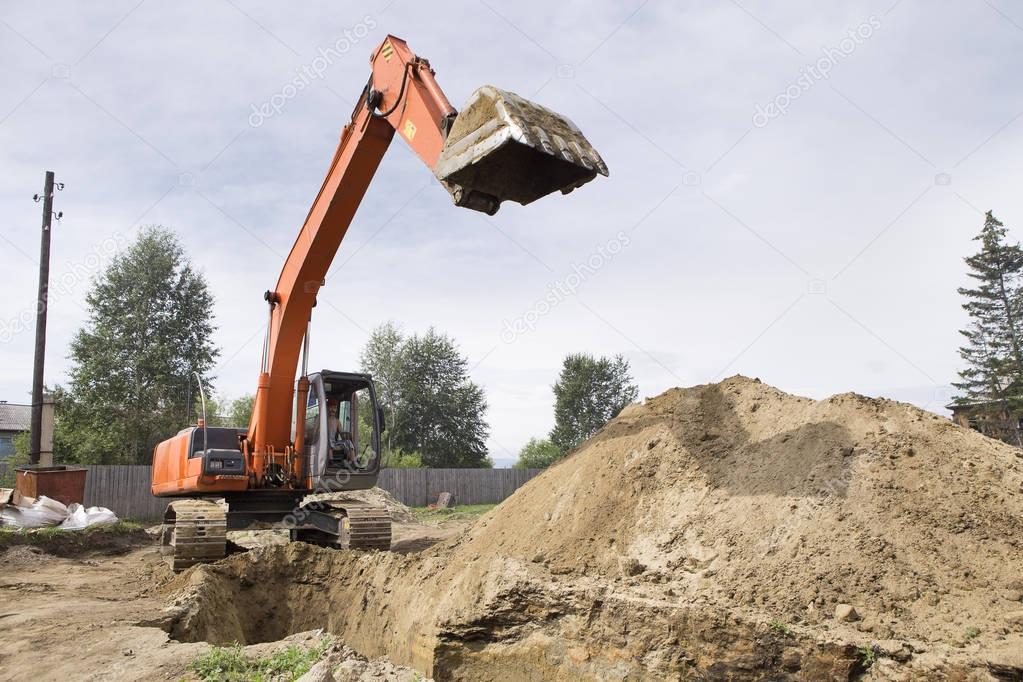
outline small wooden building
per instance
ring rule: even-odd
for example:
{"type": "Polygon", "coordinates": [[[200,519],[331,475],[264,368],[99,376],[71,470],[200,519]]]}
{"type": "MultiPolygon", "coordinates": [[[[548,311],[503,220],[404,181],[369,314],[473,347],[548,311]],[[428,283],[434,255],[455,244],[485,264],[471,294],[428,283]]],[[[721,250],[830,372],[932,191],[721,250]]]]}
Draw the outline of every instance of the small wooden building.
{"type": "Polygon", "coordinates": [[[5,401],[0,401],[0,460],[3,460],[14,454],[14,438],[21,433],[29,430],[31,418],[31,405],[12,404],[5,401]]]}
{"type": "Polygon", "coordinates": [[[974,429],[990,437],[999,439],[1014,445],[1020,446],[1020,435],[1023,430],[1023,420],[1019,413],[1013,414],[1007,407],[1004,401],[979,401],[969,402],[953,403],[945,407],[952,412],[952,421],[957,424],[974,429]]]}

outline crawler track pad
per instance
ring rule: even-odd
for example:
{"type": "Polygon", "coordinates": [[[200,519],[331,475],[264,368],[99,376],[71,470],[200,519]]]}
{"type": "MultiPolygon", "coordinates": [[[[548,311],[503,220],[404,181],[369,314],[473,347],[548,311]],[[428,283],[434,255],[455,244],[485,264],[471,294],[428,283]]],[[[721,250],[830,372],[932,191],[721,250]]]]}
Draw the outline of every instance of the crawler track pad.
{"type": "Polygon", "coordinates": [[[176,573],[198,563],[206,563],[216,561],[224,557],[226,553],[227,505],[223,500],[183,500],[170,503],[165,513],[164,524],[161,539],[161,553],[176,573]]]}

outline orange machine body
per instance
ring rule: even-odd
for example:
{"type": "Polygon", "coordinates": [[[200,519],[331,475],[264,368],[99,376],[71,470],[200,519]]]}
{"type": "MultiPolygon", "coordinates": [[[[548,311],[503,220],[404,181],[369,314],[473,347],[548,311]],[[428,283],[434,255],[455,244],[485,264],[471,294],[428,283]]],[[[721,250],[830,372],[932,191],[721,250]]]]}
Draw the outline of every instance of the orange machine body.
{"type": "Polygon", "coordinates": [[[158,444],[154,452],[152,482],[152,493],[156,496],[171,496],[186,495],[192,492],[207,493],[220,493],[246,490],[248,486],[248,476],[211,474],[203,474],[203,459],[190,456],[193,446],[193,436],[203,437],[199,427],[188,427],[171,438],[158,444]]]}
{"type": "MultiPolygon", "coordinates": [[[[267,342],[250,423],[238,446],[245,457],[246,478],[203,474],[201,458],[191,457],[194,428],[185,430],[157,446],[154,452],[152,490],[156,496],[185,496],[193,494],[228,492],[263,487],[263,473],[268,465],[285,463],[297,487],[304,488],[311,477],[302,474],[303,418],[295,421],[296,373],[316,296],[349,226],[397,129],[423,163],[433,168],[445,142],[444,125],[457,114],[435,80],[427,61],[415,56],[403,40],[389,35],[371,56],[371,78],[343,132],[326,177],[282,269],[277,285],[266,296],[270,307],[267,342]]],[[[304,417],[305,404],[298,407],[299,417],[304,417]]]]}
{"type": "MultiPolygon", "coordinates": [[[[450,193],[456,205],[493,214],[505,198],[524,204],[555,191],[568,192],[608,169],[572,122],[513,94],[488,86],[478,89],[467,107],[484,116],[459,116],[438,85],[428,61],[416,56],[403,40],[390,35],[371,53],[371,76],[342,134],[325,178],[285,262],[275,287],[264,294],[268,305],[267,333],[250,424],[244,431],[217,429],[215,446],[198,449],[198,434],[208,438],[213,429],[187,429],[157,446],[154,453],[152,491],[157,496],[185,496],[271,488],[304,491],[326,471],[326,441],[306,442],[306,408],[317,409],[309,379],[316,376],[316,398],[323,401],[341,391],[368,389],[378,430],[383,427],[370,376],[326,371],[310,375],[304,366],[296,384],[300,357],[306,352],[312,308],[334,258],[396,131],[450,193]],[[324,381],[334,386],[328,393],[324,381]]],[[[349,490],[373,485],[379,467],[377,463],[343,483],[349,490]]]]}

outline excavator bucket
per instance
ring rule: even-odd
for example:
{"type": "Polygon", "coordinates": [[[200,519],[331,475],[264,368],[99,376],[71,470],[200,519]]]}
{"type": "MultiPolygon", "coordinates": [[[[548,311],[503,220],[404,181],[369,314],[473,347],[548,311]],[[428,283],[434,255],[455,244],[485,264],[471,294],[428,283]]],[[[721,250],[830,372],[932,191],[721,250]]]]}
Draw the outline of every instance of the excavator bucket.
{"type": "Polygon", "coordinates": [[[607,177],[608,169],[598,153],[569,119],[508,91],[489,86],[476,90],[452,124],[434,171],[436,177],[448,187],[457,205],[494,214],[502,201],[511,200],[524,205],[558,190],[565,194],[594,179],[598,173],[607,177]]]}

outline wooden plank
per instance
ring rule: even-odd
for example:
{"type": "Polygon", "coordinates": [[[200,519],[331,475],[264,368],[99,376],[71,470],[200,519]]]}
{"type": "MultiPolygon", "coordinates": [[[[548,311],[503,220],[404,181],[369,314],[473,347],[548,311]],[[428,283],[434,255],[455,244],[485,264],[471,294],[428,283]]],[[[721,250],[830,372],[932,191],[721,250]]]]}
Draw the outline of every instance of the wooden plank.
{"type": "Polygon", "coordinates": [[[118,498],[123,506],[126,516],[136,516],[141,510],[139,503],[141,501],[139,495],[142,491],[137,488],[133,487],[136,478],[134,474],[136,467],[120,466],[119,475],[118,498]]]}
{"type": "Polygon", "coordinates": [[[113,482],[112,486],[113,500],[123,512],[124,516],[128,518],[133,510],[130,507],[130,501],[125,493],[128,489],[128,482],[127,480],[129,473],[125,465],[116,465],[113,471],[113,482]]]}

